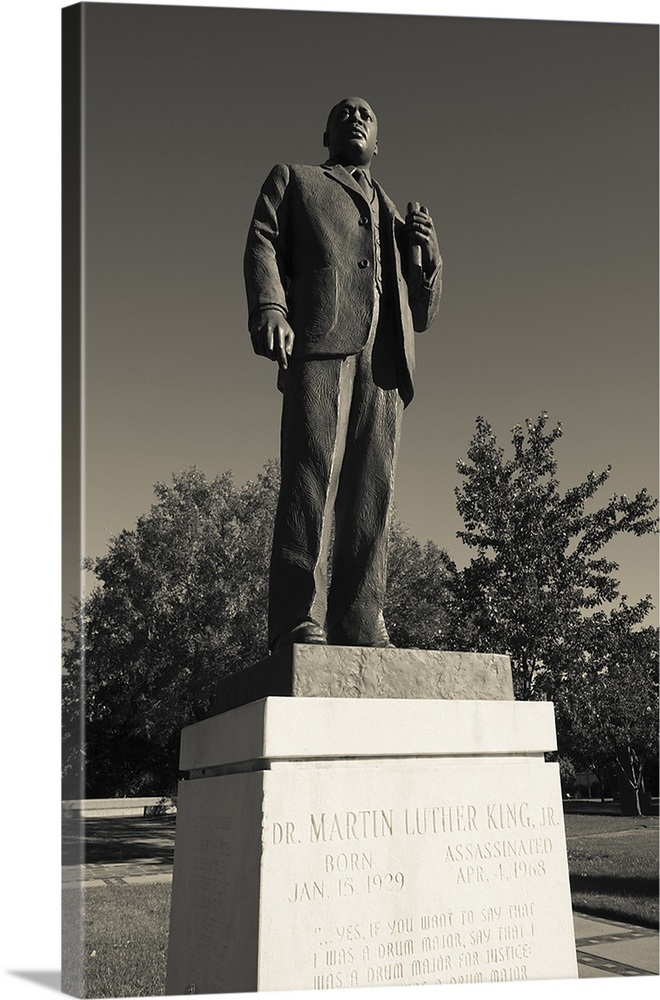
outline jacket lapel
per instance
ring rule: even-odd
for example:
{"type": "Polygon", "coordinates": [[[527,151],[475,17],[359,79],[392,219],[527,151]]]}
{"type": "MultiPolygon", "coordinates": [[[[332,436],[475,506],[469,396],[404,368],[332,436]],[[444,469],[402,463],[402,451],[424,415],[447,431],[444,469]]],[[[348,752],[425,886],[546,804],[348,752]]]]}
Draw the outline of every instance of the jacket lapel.
{"type": "Polygon", "coordinates": [[[393,217],[396,217],[398,213],[395,205],[377,181],[372,181],[379,197],[382,206],[384,206],[389,215],[393,217]]]}
{"type": "MultiPolygon", "coordinates": [[[[351,192],[359,194],[362,199],[366,202],[364,192],[347,168],[340,164],[331,165],[323,164],[321,167],[325,175],[334,181],[339,183],[351,192]]],[[[381,205],[392,220],[400,217],[395,205],[377,181],[372,178],[372,181],[381,205]]]]}
{"type": "Polygon", "coordinates": [[[341,164],[333,165],[322,165],[322,169],[326,176],[339,183],[353,193],[357,193],[366,203],[366,200],[364,192],[349,170],[341,164]]]}

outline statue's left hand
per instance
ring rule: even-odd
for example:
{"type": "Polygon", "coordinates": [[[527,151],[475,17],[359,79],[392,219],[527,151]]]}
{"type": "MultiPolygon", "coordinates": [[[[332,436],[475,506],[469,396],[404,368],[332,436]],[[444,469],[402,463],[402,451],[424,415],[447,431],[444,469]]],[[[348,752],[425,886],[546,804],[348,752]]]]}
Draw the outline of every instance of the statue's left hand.
{"type": "Polygon", "coordinates": [[[423,272],[428,276],[432,275],[441,261],[441,257],[435,228],[433,220],[425,206],[413,207],[409,210],[405,220],[405,231],[410,246],[417,245],[421,247],[423,272]]]}

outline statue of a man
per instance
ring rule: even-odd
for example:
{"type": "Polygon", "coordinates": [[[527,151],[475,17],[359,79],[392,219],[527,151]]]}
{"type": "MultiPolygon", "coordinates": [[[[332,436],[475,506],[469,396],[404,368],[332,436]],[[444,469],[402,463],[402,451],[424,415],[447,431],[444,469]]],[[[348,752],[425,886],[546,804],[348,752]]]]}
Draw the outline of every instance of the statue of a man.
{"type": "Polygon", "coordinates": [[[391,646],[383,616],[386,582],[388,520],[402,412],[413,396],[414,332],[427,330],[437,313],[442,285],[442,263],[433,222],[425,207],[409,204],[405,222],[369,171],[377,150],[377,119],[368,102],[350,96],[331,109],[323,139],[329,155],[322,165],[276,165],[264,183],[251,221],[244,260],[251,338],[255,352],[279,363],[278,386],[284,393],[281,435],[281,483],[270,568],[269,643],[273,652],[295,642],[369,646],[391,646]],[[334,539],[328,588],[328,559],[333,521],[334,539]]]}

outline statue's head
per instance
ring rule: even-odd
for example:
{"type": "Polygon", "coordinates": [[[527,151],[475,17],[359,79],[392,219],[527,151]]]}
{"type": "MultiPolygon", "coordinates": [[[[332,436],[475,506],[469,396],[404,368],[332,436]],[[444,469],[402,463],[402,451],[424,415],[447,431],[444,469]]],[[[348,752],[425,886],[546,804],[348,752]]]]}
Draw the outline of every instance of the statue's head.
{"type": "Polygon", "coordinates": [[[373,157],[378,152],[377,143],[377,133],[378,129],[376,116],[368,102],[358,97],[346,97],[331,109],[323,137],[323,143],[329,151],[329,160],[351,166],[369,166],[373,157]]]}

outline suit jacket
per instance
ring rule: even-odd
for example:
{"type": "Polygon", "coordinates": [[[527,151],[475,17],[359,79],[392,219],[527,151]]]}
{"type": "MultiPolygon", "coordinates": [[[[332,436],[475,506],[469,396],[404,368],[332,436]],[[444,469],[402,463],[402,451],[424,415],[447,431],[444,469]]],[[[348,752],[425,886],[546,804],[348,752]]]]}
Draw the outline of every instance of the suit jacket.
{"type": "MultiPolygon", "coordinates": [[[[244,261],[250,330],[258,321],[261,310],[276,307],[286,315],[295,335],[292,360],[315,356],[344,356],[362,351],[368,339],[375,309],[374,246],[370,208],[360,187],[345,166],[275,165],[261,189],[249,231],[244,261]]],[[[406,406],[413,394],[414,354],[414,333],[427,330],[437,313],[442,287],[442,264],[430,279],[408,284],[410,267],[403,220],[382,188],[373,182],[379,199],[381,261],[385,290],[380,311],[386,310],[392,325],[400,393],[406,406]]]]}

